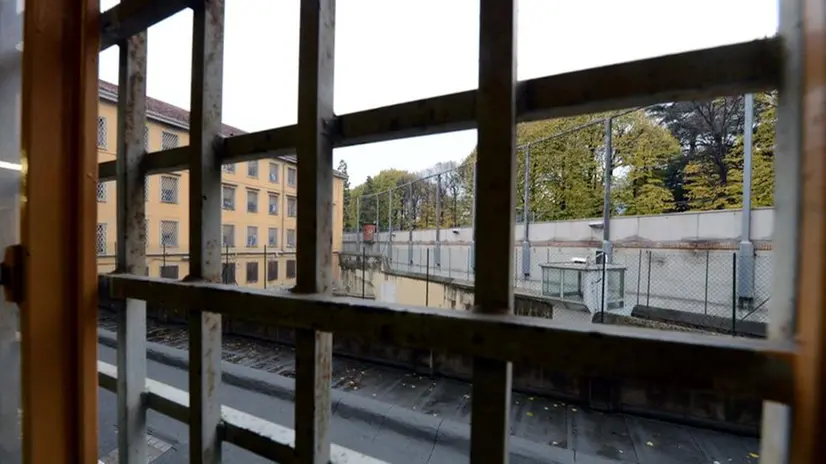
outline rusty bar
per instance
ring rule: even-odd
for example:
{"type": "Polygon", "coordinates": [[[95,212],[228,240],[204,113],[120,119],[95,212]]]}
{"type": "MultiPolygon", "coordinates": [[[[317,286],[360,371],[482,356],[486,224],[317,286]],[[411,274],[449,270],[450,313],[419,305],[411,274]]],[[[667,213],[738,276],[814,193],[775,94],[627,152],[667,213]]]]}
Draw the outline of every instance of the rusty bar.
{"type": "Polygon", "coordinates": [[[21,161],[25,176],[22,207],[22,243],[27,253],[24,270],[24,300],[21,306],[23,449],[26,462],[58,464],[62,463],[93,462],[97,459],[97,385],[96,370],[97,326],[97,283],[95,231],[96,225],[96,124],[98,109],[97,59],[99,44],[99,6],[97,0],[29,0],[25,4],[22,77],[21,161]]]}
{"type": "MultiPolygon", "coordinates": [[[[800,252],[799,244],[801,167],[803,56],[801,0],[780,0],[779,5],[779,31],[783,46],[783,66],[778,95],[775,164],[775,212],[773,245],[773,280],[771,304],[769,308],[768,339],[789,342],[794,336],[795,290],[800,252]]],[[[791,407],[767,400],[763,405],[760,453],[762,462],[779,464],[788,462],[791,424],[791,407]]]]}
{"type": "MultiPolygon", "coordinates": [[[[520,82],[517,114],[519,122],[613,110],[664,102],[699,99],[775,89],[779,83],[780,61],[780,39],[768,38],[749,42],[712,48],[528,80],[520,82]]],[[[332,119],[329,125],[336,135],[332,142],[334,148],[470,129],[476,126],[476,89],[342,115],[332,119]]],[[[294,154],[297,127],[293,125],[229,137],[224,142],[223,164],[294,154]]],[[[152,174],[186,169],[186,158],[179,153],[182,148],[153,154],[148,160],[148,172],[152,174]]],[[[114,162],[100,163],[101,179],[114,179],[114,162]]]]}
{"type": "Polygon", "coordinates": [[[100,51],[104,50],[146,30],[150,27],[177,13],[190,5],[195,0],[121,0],[121,2],[101,14],[100,25],[100,51]]]}
{"type": "Polygon", "coordinates": [[[446,311],[436,308],[411,307],[367,300],[320,295],[298,295],[196,282],[174,282],[167,279],[110,274],[102,277],[108,284],[113,298],[135,297],[152,303],[184,308],[189,307],[219,312],[229,317],[256,323],[357,335],[365,338],[408,347],[432,349],[523,363],[537,363],[584,374],[637,378],[647,377],[658,381],[710,389],[732,389],[785,402],[791,399],[790,366],[793,347],[792,343],[679,332],[664,332],[656,330],[606,325],[571,326],[553,320],[513,315],[491,315],[462,311],[446,311]],[[496,340],[496,343],[479,343],[479,340],[496,340]],[[634,363],[622,362],[634,358],[634,363]]]}
{"type": "MultiPolygon", "coordinates": [[[[118,272],[144,276],[146,269],[145,202],[144,176],[141,169],[145,155],[143,138],[146,110],[147,33],[143,32],[132,36],[120,46],[117,133],[117,160],[118,174],[116,186],[117,200],[117,245],[116,260],[118,272]]],[[[117,351],[118,462],[126,464],[143,464],[147,462],[146,432],[146,410],[142,397],[146,380],[146,305],[143,300],[125,299],[125,311],[117,312],[117,351]]]]}
{"type": "Polygon", "coordinates": [[[799,207],[802,213],[797,245],[800,251],[797,275],[797,312],[796,317],[798,350],[794,365],[795,401],[790,446],[792,464],[821,462],[826,454],[826,346],[826,289],[823,284],[826,274],[826,176],[826,82],[826,0],[803,0],[802,23],[803,30],[802,87],[800,95],[802,99],[801,141],[802,159],[801,193],[799,207]]]}
{"type": "MultiPolygon", "coordinates": [[[[205,0],[193,8],[193,40],[191,98],[192,105],[189,153],[190,157],[189,225],[191,258],[189,281],[221,282],[221,170],[219,159],[222,123],[222,93],[224,37],[224,0],[205,0]]],[[[221,445],[219,431],[221,409],[219,392],[221,381],[221,314],[194,310],[189,313],[189,332],[190,454],[191,462],[204,463],[221,463],[221,445]]]]}
{"type": "MultiPolygon", "coordinates": [[[[297,279],[294,291],[301,294],[328,294],[332,289],[332,210],[333,158],[329,124],[334,118],[333,108],[335,31],[335,0],[301,0],[300,12],[298,137],[296,141],[298,156],[303,159],[298,170],[298,216],[297,279]]],[[[322,464],[330,461],[330,445],[329,432],[331,413],[330,394],[332,369],[332,333],[313,330],[296,330],[296,393],[295,406],[296,458],[298,462],[322,464]]]]}
{"type": "MultiPolygon", "coordinates": [[[[476,265],[473,311],[482,314],[508,315],[513,313],[513,256],[511,252],[514,242],[516,158],[515,154],[516,76],[516,0],[480,0],[479,87],[476,99],[477,135],[477,158],[476,221],[474,226],[476,265]],[[497,214],[480,214],[481,211],[497,211],[497,214]]],[[[512,374],[512,362],[476,356],[473,361],[470,461],[476,463],[508,463],[509,422],[512,374]]],[[[496,338],[480,339],[481,344],[499,344],[496,338]]]]}

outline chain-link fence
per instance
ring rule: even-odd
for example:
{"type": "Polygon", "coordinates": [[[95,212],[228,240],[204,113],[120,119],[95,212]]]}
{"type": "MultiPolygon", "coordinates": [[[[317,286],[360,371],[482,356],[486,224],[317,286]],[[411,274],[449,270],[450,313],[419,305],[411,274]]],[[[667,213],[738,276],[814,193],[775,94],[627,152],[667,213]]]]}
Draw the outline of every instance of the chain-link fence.
{"type": "MultiPolygon", "coordinates": [[[[597,273],[594,283],[597,292],[609,294],[611,290],[601,288],[601,279],[607,274],[606,286],[614,285],[610,273],[621,274],[623,303],[621,308],[609,308],[614,313],[642,317],[720,331],[737,331],[744,322],[767,323],[771,292],[772,272],[771,251],[758,250],[753,257],[753,285],[742,287],[739,283],[742,272],[739,268],[742,264],[734,250],[660,249],[615,248],[608,269],[599,269],[600,249],[595,247],[568,247],[533,245],[528,248],[529,265],[523,267],[524,253],[522,246],[515,246],[513,284],[517,295],[554,299],[560,296],[548,290],[548,268],[576,265],[597,273]]],[[[446,278],[456,282],[472,284],[474,280],[473,246],[469,244],[444,243],[440,245],[378,241],[369,244],[369,255],[382,256],[391,272],[411,274],[420,279],[446,278]]],[[[557,301],[554,311],[554,318],[583,319],[583,315],[575,314],[577,305],[557,301]]],[[[366,246],[357,242],[344,242],[344,252],[362,253],[366,246]]],[[[599,307],[588,308],[590,315],[604,310],[600,300],[599,307]]],[[[751,335],[760,335],[760,329],[745,328],[751,335]]]]}

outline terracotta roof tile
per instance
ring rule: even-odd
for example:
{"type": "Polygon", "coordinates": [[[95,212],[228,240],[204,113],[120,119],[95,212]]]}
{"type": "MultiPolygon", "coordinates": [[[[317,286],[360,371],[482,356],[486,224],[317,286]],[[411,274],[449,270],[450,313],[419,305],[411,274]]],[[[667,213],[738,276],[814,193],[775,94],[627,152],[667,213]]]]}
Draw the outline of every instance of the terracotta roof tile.
{"type": "MultiPolygon", "coordinates": [[[[189,126],[189,112],[184,109],[147,96],[147,111],[162,116],[182,125],[189,126]]],[[[101,80],[100,79],[99,84],[100,89],[110,92],[117,96],[118,89],[117,85],[101,80]]],[[[244,134],[246,132],[235,127],[223,124],[223,135],[228,136],[244,134]]]]}

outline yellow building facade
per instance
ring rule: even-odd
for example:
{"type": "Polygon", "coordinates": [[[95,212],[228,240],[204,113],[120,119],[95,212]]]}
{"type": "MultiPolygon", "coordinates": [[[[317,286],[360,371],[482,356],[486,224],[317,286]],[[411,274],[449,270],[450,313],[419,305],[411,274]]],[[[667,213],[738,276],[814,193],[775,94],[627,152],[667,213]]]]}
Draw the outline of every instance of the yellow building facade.
{"type": "MultiPolygon", "coordinates": [[[[295,252],[297,239],[296,217],[297,209],[297,163],[293,156],[244,162],[223,166],[222,181],[223,276],[225,282],[256,288],[286,288],[294,285],[297,266],[295,252]]],[[[180,279],[188,274],[189,251],[188,196],[189,180],[187,170],[174,173],[148,176],[146,182],[146,234],[148,271],[150,276],[180,279]]],[[[147,97],[147,121],[144,133],[144,142],[148,153],[188,145],[188,114],[185,110],[147,97]]],[[[100,273],[114,271],[117,235],[115,182],[105,182],[98,185],[98,214],[97,229],[98,269],[100,273]]],[[[116,159],[117,139],[117,86],[101,81],[98,120],[98,162],[116,159]]],[[[342,242],[344,176],[336,172],[333,188],[333,260],[337,264],[342,242]]],[[[236,135],[245,133],[239,129],[224,125],[224,135],[236,135]]]]}

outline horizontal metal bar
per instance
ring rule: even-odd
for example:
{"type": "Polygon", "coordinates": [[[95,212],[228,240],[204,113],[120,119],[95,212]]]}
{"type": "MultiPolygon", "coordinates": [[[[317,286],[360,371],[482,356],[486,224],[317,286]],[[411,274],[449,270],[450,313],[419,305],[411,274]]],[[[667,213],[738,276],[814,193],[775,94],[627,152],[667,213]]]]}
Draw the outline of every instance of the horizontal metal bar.
{"type": "Polygon", "coordinates": [[[148,29],[152,26],[177,13],[190,5],[193,0],[121,0],[120,3],[102,13],[100,18],[101,32],[100,51],[104,50],[132,36],[148,29]]]}
{"type": "Polygon", "coordinates": [[[569,325],[552,320],[511,315],[487,315],[431,308],[411,307],[340,297],[269,292],[226,285],[176,281],[118,274],[100,276],[112,298],[133,298],[180,308],[208,310],[239,319],[288,327],[357,335],[369,340],[409,347],[425,348],[508,361],[546,365],[568,374],[649,380],[692,388],[736,392],[788,403],[791,399],[791,361],[794,345],[790,343],[605,325],[569,325]]]}
{"type": "MultiPolygon", "coordinates": [[[[768,38],[749,42],[676,54],[522,81],[518,88],[517,119],[522,122],[534,120],[616,110],[671,101],[693,100],[772,89],[778,86],[780,63],[780,39],[768,38]]],[[[462,92],[388,106],[339,116],[330,123],[336,136],[333,142],[334,148],[470,129],[476,126],[476,89],[462,92]]],[[[294,154],[296,126],[292,125],[225,138],[221,160],[222,164],[294,154]]],[[[188,169],[186,146],[154,153],[148,157],[147,173],[152,174],[188,169]]],[[[114,180],[114,161],[100,163],[99,179],[103,181],[114,180]]]]}
{"type": "MultiPolygon", "coordinates": [[[[221,413],[222,440],[276,462],[286,463],[295,462],[294,445],[295,435],[293,430],[273,423],[227,406],[222,406],[221,413]]],[[[146,379],[146,399],[148,408],[184,423],[189,423],[189,396],[186,392],[154,380],[146,379]]],[[[380,464],[384,462],[333,443],[331,447],[331,462],[336,463],[355,462],[366,464],[380,464]]],[[[98,360],[98,377],[100,387],[116,393],[117,379],[117,370],[115,366],[98,360]]]]}

